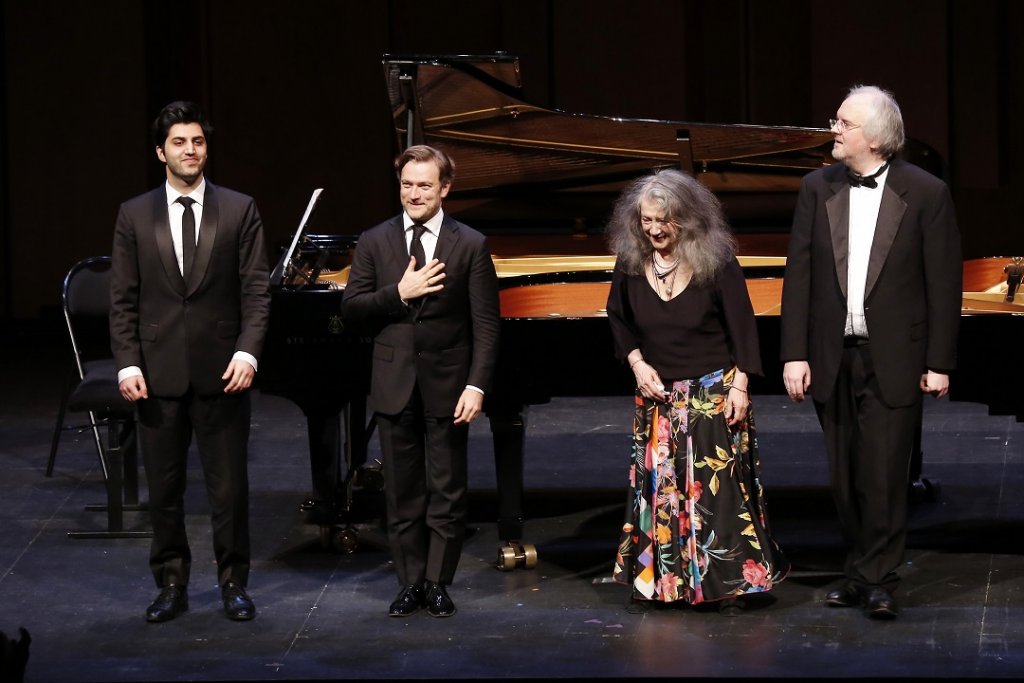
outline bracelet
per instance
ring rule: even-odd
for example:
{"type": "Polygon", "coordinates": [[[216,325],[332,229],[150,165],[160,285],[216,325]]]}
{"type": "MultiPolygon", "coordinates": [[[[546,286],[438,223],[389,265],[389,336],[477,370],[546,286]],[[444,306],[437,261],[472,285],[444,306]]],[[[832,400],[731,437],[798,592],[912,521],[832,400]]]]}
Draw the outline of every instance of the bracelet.
{"type": "Polygon", "coordinates": [[[748,393],[747,390],[734,385],[733,385],[729,387],[731,388],[729,389],[734,389],[742,392],[743,393],[748,393]]]}
{"type": "Polygon", "coordinates": [[[630,363],[630,369],[633,370],[637,364],[638,364],[645,361],[643,360],[645,359],[641,358],[632,363],[631,365],[630,363]]]}

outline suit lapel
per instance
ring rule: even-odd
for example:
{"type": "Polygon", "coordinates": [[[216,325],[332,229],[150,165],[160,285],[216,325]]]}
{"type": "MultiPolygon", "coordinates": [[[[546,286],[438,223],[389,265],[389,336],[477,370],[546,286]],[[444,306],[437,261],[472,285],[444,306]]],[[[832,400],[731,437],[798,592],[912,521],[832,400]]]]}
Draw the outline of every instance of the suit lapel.
{"type": "Polygon", "coordinates": [[[843,180],[831,182],[831,188],[834,193],[825,203],[831,233],[833,253],[836,273],[844,299],[847,297],[848,279],[849,220],[849,200],[850,194],[849,185],[843,180]]]}
{"type": "Polygon", "coordinates": [[[882,196],[869,258],[865,291],[865,301],[869,298],[885,263],[907,207],[902,195],[906,191],[900,179],[899,167],[895,162],[889,170],[882,196]]]}
{"type": "MultiPolygon", "coordinates": [[[[403,217],[400,215],[392,220],[391,227],[387,234],[387,243],[397,269],[395,280],[399,280],[408,265],[410,256],[408,247],[405,240],[405,230],[403,224],[403,217]]],[[[390,280],[391,278],[385,273],[385,277],[390,280]]]]}
{"type": "Polygon", "coordinates": [[[219,221],[219,205],[214,184],[207,181],[204,196],[202,215],[194,262],[186,290],[188,294],[192,294],[202,281],[209,267],[213,248],[216,241],[219,221]]]}
{"type": "Polygon", "coordinates": [[[443,220],[435,249],[434,257],[446,264],[449,257],[457,245],[459,238],[459,233],[455,221],[446,214],[443,220]]]}
{"type": "Polygon", "coordinates": [[[154,193],[152,222],[159,258],[167,278],[178,292],[184,294],[185,286],[177,261],[169,220],[169,211],[167,203],[167,196],[165,188],[162,184],[154,193]]]}

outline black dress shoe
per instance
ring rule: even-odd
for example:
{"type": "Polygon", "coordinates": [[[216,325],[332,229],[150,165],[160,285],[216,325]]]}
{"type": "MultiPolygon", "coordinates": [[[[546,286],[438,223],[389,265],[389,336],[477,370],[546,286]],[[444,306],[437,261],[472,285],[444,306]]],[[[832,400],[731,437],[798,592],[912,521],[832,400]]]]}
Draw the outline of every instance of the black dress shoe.
{"type": "Polygon", "coordinates": [[[425,604],[425,593],[422,586],[415,584],[411,584],[404,587],[396,598],[391,604],[389,608],[389,616],[396,617],[403,617],[411,615],[421,609],[425,604]]]}
{"type": "Polygon", "coordinates": [[[828,593],[825,599],[825,604],[831,607],[851,607],[861,604],[861,594],[857,587],[850,583],[847,583],[839,588],[828,593]]]}
{"type": "Polygon", "coordinates": [[[146,620],[152,623],[163,622],[173,619],[188,610],[188,600],[186,587],[172,584],[163,588],[154,601],[146,610],[146,620]]]}
{"type": "Polygon", "coordinates": [[[870,589],[865,600],[865,611],[868,616],[873,619],[888,620],[896,618],[899,610],[895,599],[890,591],[880,587],[870,589]]]}
{"type": "Polygon", "coordinates": [[[427,610],[430,615],[434,617],[450,617],[456,612],[456,608],[453,602],[448,595],[443,585],[430,582],[427,585],[426,604],[427,610]]]}
{"type": "Polygon", "coordinates": [[[256,614],[256,609],[254,603],[246,593],[243,587],[236,583],[228,581],[222,588],[222,599],[226,616],[230,619],[236,621],[245,621],[253,619],[256,614]]]}

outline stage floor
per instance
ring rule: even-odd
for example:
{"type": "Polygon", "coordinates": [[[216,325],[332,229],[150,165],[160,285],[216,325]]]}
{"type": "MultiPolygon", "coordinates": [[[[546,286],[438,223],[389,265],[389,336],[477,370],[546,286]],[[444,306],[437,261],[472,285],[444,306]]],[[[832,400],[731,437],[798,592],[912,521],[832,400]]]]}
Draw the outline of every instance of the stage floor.
{"type": "MultiPolygon", "coordinates": [[[[33,637],[26,680],[40,683],[280,680],[554,678],[765,677],[1024,677],[1024,427],[1011,417],[990,417],[983,405],[927,400],[924,427],[924,476],[939,485],[937,500],[915,502],[910,510],[911,532],[900,592],[901,617],[893,622],[871,622],[858,609],[825,609],[821,600],[841,579],[842,547],[829,494],[821,439],[812,408],[774,396],[754,396],[771,526],[794,565],[789,578],[736,619],[687,608],[627,613],[627,588],[608,583],[622,519],[631,417],[630,398],[559,398],[528,411],[526,479],[528,516],[524,541],[537,545],[537,567],[499,572],[493,456],[488,423],[478,420],[471,432],[471,520],[460,569],[451,591],[459,612],[451,619],[386,617],[387,606],[399,588],[383,539],[379,494],[364,492],[357,550],[348,555],[321,547],[320,532],[297,508],[311,492],[304,419],[297,406],[279,397],[255,394],[251,450],[253,565],[249,588],[259,611],[254,622],[230,623],[220,609],[202,476],[193,452],[187,506],[194,557],[189,613],[166,624],[146,624],[143,610],[156,593],[147,566],[147,539],[70,539],[69,530],[105,528],[105,514],[84,509],[104,499],[103,483],[95,451],[86,435],[64,434],[52,479],[44,473],[68,351],[58,335],[7,333],[0,361],[6,395],[0,413],[0,630],[13,637],[23,625],[33,637]]],[[[127,512],[126,526],[143,530],[148,526],[143,513],[127,512]]]]}

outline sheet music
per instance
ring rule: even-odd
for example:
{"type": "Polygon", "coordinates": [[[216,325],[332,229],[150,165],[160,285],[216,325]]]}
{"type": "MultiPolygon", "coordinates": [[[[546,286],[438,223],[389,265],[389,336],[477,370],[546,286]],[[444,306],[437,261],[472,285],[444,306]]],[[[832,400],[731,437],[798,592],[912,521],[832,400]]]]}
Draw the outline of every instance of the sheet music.
{"type": "Polygon", "coordinates": [[[299,242],[323,191],[323,188],[317,188],[313,192],[297,229],[286,252],[271,275],[271,283],[284,285],[288,274],[288,266],[296,256],[299,242]]]}

